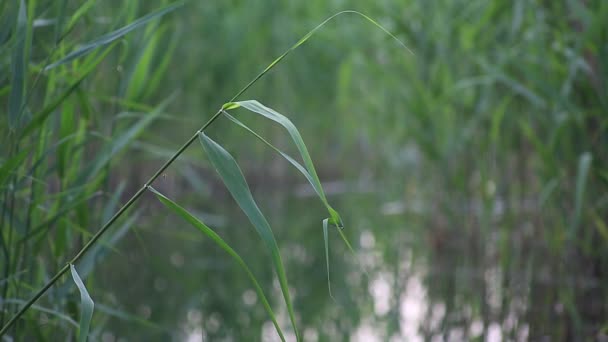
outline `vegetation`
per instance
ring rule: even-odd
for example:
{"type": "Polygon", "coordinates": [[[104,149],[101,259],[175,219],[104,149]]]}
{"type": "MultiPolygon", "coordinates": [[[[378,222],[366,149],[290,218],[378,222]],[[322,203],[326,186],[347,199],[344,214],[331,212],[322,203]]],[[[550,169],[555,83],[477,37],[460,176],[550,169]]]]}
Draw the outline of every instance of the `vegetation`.
{"type": "Polygon", "coordinates": [[[600,0],[559,2],[527,1],[346,1],[279,2],[55,1],[21,0],[0,2],[0,165],[0,333],[17,340],[180,339],[345,340],[353,338],[466,339],[594,340],[608,334],[608,89],[608,4],[600,0]],[[322,20],[349,7],[366,14],[347,13],[322,20]]]}

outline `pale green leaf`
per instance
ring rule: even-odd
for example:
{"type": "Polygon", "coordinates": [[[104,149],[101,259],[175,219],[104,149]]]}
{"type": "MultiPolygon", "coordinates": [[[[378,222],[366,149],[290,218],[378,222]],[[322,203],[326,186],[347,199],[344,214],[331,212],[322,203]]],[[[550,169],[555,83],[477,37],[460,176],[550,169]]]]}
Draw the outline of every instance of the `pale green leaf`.
{"type": "Polygon", "coordinates": [[[199,133],[199,139],[209,159],[220,176],[223,182],[235,200],[253,225],[260,236],[271,256],[293,327],[297,336],[299,336],[297,328],[286,275],[277,244],[270,226],[268,222],[257,205],[252,195],[248,185],[238,165],[232,156],[222,147],[203,133],[199,133]]]}
{"type": "Polygon", "coordinates": [[[81,315],[79,325],[79,333],[78,342],[86,342],[87,340],[89,330],[94,308],[94,303],[89,294],[85,286],[77,272],[73,264],[70,264],[70,269],[72,277],[80,293],[81,299],[81,315]]]}
{"type": "Polygon", "coordinates": [[[283,334],[279,326],[273,311],[270,306],[259,283],[247,265],[237,252],[233,249],[215,232],[201,221],[195,217],[182,207],[153,188],[151,187],[147,187],[151,192],[155,194],[158,199],[169,209],[192,225],[214,241],[217,245],[230,255],[244,270],[246,272],[257,292],[278,333],[282,340],[285,341],[283,334]]]}

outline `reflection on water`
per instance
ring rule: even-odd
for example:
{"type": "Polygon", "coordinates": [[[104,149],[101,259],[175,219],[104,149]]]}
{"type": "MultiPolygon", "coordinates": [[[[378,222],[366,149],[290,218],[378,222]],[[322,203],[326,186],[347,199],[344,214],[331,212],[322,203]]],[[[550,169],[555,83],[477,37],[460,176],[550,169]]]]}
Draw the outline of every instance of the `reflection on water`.
{"type": "MultiPolygon", "coordinates": [[[[331,202],[340,210],[346,225],[345,232],[358,252],[353,257],[335,234],[330,234],[330,262],[333,299],[328,295],[321,224],[325,214],[315,199],[298,187],[296,193],[279,188],[271,192],[256,191],[255,195],[273,227],[282,251],[300,328],[306,341],[450,341],[473,340],[485,341],[564,340],[581,331],[600,338],[598,322],[582,320],[576,310],[586,310],[572,296],[580,286],[600,286],[594,280],[573,274],[554,273],[556,260],[546,257],[547,251],[535,245],[530,226],[508,214],[514,207],[503,204],[489,205],[476,199],[451,204],[460,209],[456,213],[431,203],[422,196],[393,196],[390,189],[405,187],[391,184],[389,189],[357,185],[354,192],[343,193],[347,185],[335,183],[331,202]],[[480,222],[484,216],[494,223],[484,227],[480,222]]],[[[100,271],[118,306],[137,309],[134,314],[159,326],[158,330],[134,329],[133,323],[112,319],[105,332],[119,338],[158,340],[172,339],[189,341],[248,340],[279,341],[278,337],[248,280],[226,255],[194,230],[165,213],[159,213],[141,226],[137,237],[123,243],[119,250],[129,251],[128,266],[116,261],[107,263],[106,271],[100,271]],[[137,269],[138,280],[124,285],[133,269],[137,269]]],[[[246,260],[262,284],[289,341],[295,340],[277,282],[263,247],[254,231],[225,194],[218,194],[212,202],[191,202],[191,208],[198,213],[212,213],[223,220],[215,228],[246,260]]]]}

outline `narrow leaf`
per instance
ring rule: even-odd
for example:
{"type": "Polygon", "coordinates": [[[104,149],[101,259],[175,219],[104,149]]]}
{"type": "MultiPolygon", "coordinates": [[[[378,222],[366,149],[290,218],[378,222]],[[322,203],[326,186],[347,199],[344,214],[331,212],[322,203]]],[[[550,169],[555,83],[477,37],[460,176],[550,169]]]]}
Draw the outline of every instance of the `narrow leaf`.
{"type": "Polygon", "coordinates": [[[575,206],[574,215],[571,222],[570,233],[570,238],[575,240],[577,231],[580,223],[582,210],[584,202],[584,197],[588,175],[592,160],[592,156],[589,152],[585,152],[580,156],[578,166],[576,179],[576,183],[574,204],[575,206]]]}
{"type": "Polygon", "coordinates": [[[155,194],[162,204],[210,238],[221,248],[231,256],[244,270],[247,274],[261,299],[263,305],[270,317],[282,341],[285,341],[284,336],[279,326],[273,311],[270,306],[259,283],[247,265],[237,252],[233,249],[218,235],[210,228],[201,221],[192,215],[185,209],[153,188],[151,187],[147,187],[151,192],[155,194]]]}
{"type": "Polygon", "coordinates": [[[101,55],[84,68],[84,70],[78,79],[67,88],[61,95],[57,96],[55,100],[40,111],[34,115],[33,119],[26,125],[20,135],[20,139],[25,137],[36,130],[55,110],[69,96],[78,88],[80,84],[110,52],[112,50],[112,46],[106,49],[101,55]]]}
{"type": "Polygon", "coordinates": [[[11,93],[9,99],[9,125],[11,129],[15,129],[19,123],[25,96],[25,82],[26,70],[29,60],[26,47],[28,23],[26,11],[26,5],[24,0],[21,0],[17,15],[15,43],[11,63],[11,93]]]}
{"type": "Polygon", "coordinates": [[[94,303],[89,294],[86,288],[78,274],[73,264],[70,264],[70,269],[72,277],[80,293],[81,299],[81,315],[79,325],[79,333],[78,342],[86,342],[91,321],[94,307],[94,303]]]}
{"type": "Polygon", "coordinates": [[[333,298],[332,291],[331,293],[330,272],[329,259],[328,228],[328,219],[324,219],[323,222],[323,235],[324,239],[325,255],[326,259],[327,279],[328,289],[330,297],[333,298]]]}
{"type": "Polygon", "coordinates": [[[28,148],[23,150],[16,155],[13,156],[9,159],[4,162],[0,167],[0,187],[1,189],[8,178],[9,180],[9,176],[19,168],[20,164],[22,164],[28,156],[31,148],[28,148]]]}
{"type": "Polygon", "coordinates": [[[289,291],[287,279],[276,240],[269,224],[254,200],[248,185],[238,165],[234,159],[227,151],[214,141],[202,133],[199,133],[199,139],[209,159],[220,176],[223,182],[233,197],[255,228],[271,255],[274,266],[288,311],[292,325],[297,336],[299,336],[295,321],[295,317],[289,291]]]}
{"type": "MultiPolygon", "coordinates": [[[[321,183],[315,171],[314,166],[299,132],[290,120],[286,117],[266,107],[260,110],[262,105],[255,101],[244,101],[247,102],[254,102],[258,105],[250,108],[255,108],[263,112],[253,111],[283,125],[290,133],[300,152],[303,160],[309,160],[308,168],[303,167],[302,165],[290,156],[277,148],[254,131],[224,110],[224,114],[227,118],[253,135],[283,157],[294,166],[297,170],[301,172],[313,187],[330,214],[330,218],[323,221],[324,236],[326,248],[326,259],[328,278],[328,285],[329,293],[332,298],[331,287],[329,279],[329,266],[328,249],[327,226],[330,222],[339,228],[343,228],[342,221],[338,213],[329,204],[324,193],[321,183]]],[[[233,102],[223,105],[224,109],[228,108],[231,109],[241,107],[242,102],[237,103],[233,102]]],[[[344,233],[340,231],[340,236],[351,252],[355,253],[344,233]]],[[[249,109],[246,105],[242,106],[249,109]]]]}
{"type": "Polygon", "coordinates": [[[119,29],[104,35],[82,46],[78,49],[70,53],[63,58],[45,67],[45,71],[60,65],[67,63],[75,59],[85,55],[100,47],[107,45],[122,37],[152,20],[156,19],[178,8],[184,4],[184,2],[180,1],[167,6],[140,18],[125,26],[119,29]]]}
{"type": "Polygon", "coordinates": [[[69,20],[66,26],[66,28],[58,39],[58,40],[62,40],[68,33],[72,31],[79,19],[83,16],[92,8],[96,1],[97,0],[87,0],[86,2],[82,3],[78,9],[74,11],[69,20]]]}
{"type": "MultiPolygon", "coordinates": [[[[31,307],[34,310],[56,317],[61,320],[66,322],[71,325],[75,328],[79,328],[78,323],[74,321],[71,317],[59,311],[33,304],[31,307]]],[[[26,303],[26,300],[8,298],[4,300],[4,303],[12,303],[22,305],[26,303]]]]}
{"type": "MultiPolygon", "coordinates": [[[[275,122],[283,126],[291,137],[299,152],[304,163],[305,170],[294,160],[288,157],[283,153],[280,154],[284,157],[301,172],[303,173],[313,188],[328,211],[330,218],[329,223],[343,229],[343,223],[339,213],[330,206],[327,199],[307,148],[299,132],[293,123],[285,116],[269,108],[254,100],[249,101],[244,101],[236,102],[236,104],[275,122]]],[[[229,104],[226,108],[233,108],[233,104],[229,104]]],[[[240,124],[241,127],[245,126],[240,124]]]]}

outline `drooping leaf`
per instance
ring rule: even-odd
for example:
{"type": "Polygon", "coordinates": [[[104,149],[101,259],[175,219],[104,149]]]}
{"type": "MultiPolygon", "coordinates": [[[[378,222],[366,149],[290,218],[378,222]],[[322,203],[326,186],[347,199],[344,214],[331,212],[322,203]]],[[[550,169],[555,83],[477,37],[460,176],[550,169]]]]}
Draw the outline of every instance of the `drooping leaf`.
{"type": "Polygon", "coordinates": [[[331,290],[330,274],[329,257],[329,253],[328,232],[328,219],[324,219],[323,222],[323,233],[324,241],[325,253],[326,261],[327,277],[328,289],[330,297],[334,298],[333,297],[331,290]]]}
{"type": "Polygon", "coordinates": [[[158,10],[140,18],[125,26],[119,29],[104,35],[82,46],[61,59],[45,67],[45,70],[48,70],[76,59],[89,53],[100,47],[107,45],[124,36],[130,32],[144,25],[152,20],[156,19],[178,8],[184,4],[183,0],[164,7],[158,10]]]}
{"type": "Polygon", "coordinates": [[[271,228],[268,222],[257,205],[252,195],[248,185],[238,165],[233,157],[222,147],[203,133],[199,133],[199,139],[209,159],[234,199],[253,225],[260,236],[271,256],[274,266],[288,311],[292,325],[297,336],[299,336],[297,328],[286,275],[279,251],[278,246],[271,228]]]}
{"type": "Polygon", "coordinates": [[[233,249],[215,232],[201,221],[195,217],[182,207],[153,188],[151,187],[147,187],[151,192],[155,194],[162,204],[196,228],[210,238],[221,248],[226,252],[244,269],[251,281],[254,287],[273,323],[277,332],[283,341],[286,341],[282,332],[279,326],[273,311],[270,306],[259,283],[247,265],[237,252],[233,249]]]}
{"type": "MultiPolygon", "coordinates": [[[[297,129],[289,119],[281,114],[266,107],[264,107],[256,101],[243,101],[246,102],[254,102],[258,105],[249,107],[255,108],[254,113],[258,113],[267,118],[279,123],[288,130],[299,150],[303,160],[309,160],[307,169],[290,156],[273,145],[250,128],[224,110],[224,114],[227,118],[253,135],[279,154],[294,166],[297,170],[301,172],[309,182],[327,209],[330,216],[330,218],[323,221],[324,237],[326,248],[326,259],[328,278],[328,284],[329,294],[333,299],[329,277],[329,261],[328,248],[327,225],[330,223],[340,228],[343,228],[342,221],[337,211],[332,208],[329,204],[324,193],[321,183],[317,175],[311,158],[308,153],[307,149],[297,129]]],[[[242,102],[233,102],[224,105],[223,108],[235,109],[241,106],[242,102]]],[[[341,237],[353,255],[355,253],[343,232],[339,232],[341,237]]]]}
{"type": "MultiPolygon", "coordinates": [[[[302,173],[307,179],[328,211],[329,215],[329,223],[343,229],[343,222],[338,212],[332,208],[327,199],[311,158],[307,148],[299,132],[293,123],[285,116],[269,108],[254,100],[235,102],[224,105],[224,108],[235,109],[233,108],[243,107],[247,109],[279,124],[285,128],[292,139],[298,150],[304,163],[305,169],[292,158],[281,152],[281,155],[284,157],[302,173]]],[[[242,128],[245,125],[239,124],[242,128]]],[[[262,139],[266,144],[266,141],[262,139]]]]}
{"type": "Polygon", "coordinates": [[[77,272],[73,264],[70,264],[70,269],[72,277],[80,293],[81,299],[81,315],[79,325],[79,333],[78,342],[86,342],[87,340],[89,330],[94,308],[94,303],[89,294],[85,286],[77,272]]]}

